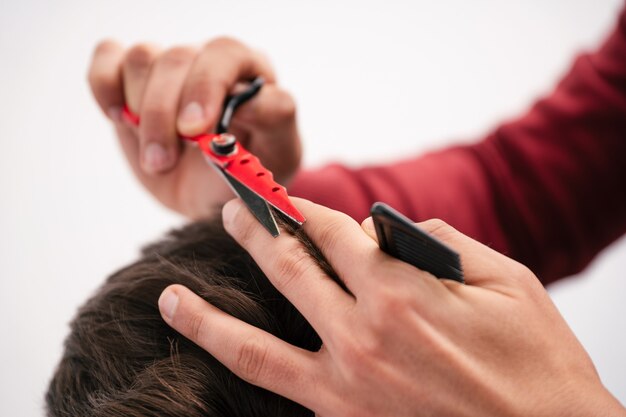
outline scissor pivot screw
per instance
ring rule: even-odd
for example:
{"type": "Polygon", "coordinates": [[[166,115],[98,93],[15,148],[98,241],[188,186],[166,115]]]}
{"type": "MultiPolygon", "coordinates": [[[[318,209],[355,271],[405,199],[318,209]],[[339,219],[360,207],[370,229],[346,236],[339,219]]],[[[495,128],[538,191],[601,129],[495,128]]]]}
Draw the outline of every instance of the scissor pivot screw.
{"type": "Polygon", "coordinates": [[[226,156],[231,154],[235,152],[236,148],[236,139],[234,135],[229,133],[222,133],[212,139],[211,143],[211,147],[213,151],[217,154],[226,156]]]}

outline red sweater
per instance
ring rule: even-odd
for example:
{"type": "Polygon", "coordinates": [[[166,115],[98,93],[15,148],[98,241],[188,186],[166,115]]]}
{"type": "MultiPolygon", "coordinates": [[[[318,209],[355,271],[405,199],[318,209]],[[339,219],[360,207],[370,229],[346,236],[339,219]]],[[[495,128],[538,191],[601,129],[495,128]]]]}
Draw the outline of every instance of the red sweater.
{"type": "Polygon", "coordinates": [[[579,56],[568,73],[549,96],[539,101],[524,115],[515,121],[504,124],[475,144],[450,148],[388,165],[351,169],[338,165],[300,172],[290,187],[290,194],[303,197],[346,213],[359,221],[367,217],[370,206],[376,201],[386,202],[414,220],[441,218],[462,232],[529,266],[545,284],[583,269],[597,253],[626,232],[626,8],[620,16],[617,28],[597,51],[579,56]]]}

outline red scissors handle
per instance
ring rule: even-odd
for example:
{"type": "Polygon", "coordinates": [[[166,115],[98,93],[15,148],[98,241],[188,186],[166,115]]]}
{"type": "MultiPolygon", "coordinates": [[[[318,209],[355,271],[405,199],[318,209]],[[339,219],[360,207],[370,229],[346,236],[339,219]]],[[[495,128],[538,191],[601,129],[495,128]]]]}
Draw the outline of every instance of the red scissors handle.
{"type": "Polygon", "coordinates": [[[125,104],[122,110],[122,117],[127,123],[137,126],[139,125],[140,117],[137,115],[131,111],[127,104],[125,104]]]}
{"type": "MultiPolygon", "coordinates": [[[[268,203],[295,221],[301,224],[305,221],[304,217],[289,200],[286,188],[274,181],[272,172],[265,168],[261,163],[258,158],[248,151],[238,142],[234,143],[233,151],[225,155],[215,152],[213,144],[225,134],[203,134],[192,137],[183,137],[183,139],[197,143],[203,153],[212,163],[247,187],[268,203]]],[[[122,117],[131,124],[138,125],[140,121],[139,116],[134,113],[125,105],[122,111],[122,117]]]]}
{"type": "Polygon", "coordinates": [[[214,163],[233,177],[256,193],[270,204],[294,220],[301,224],[305,221],[304,217],[293,205],[290,201],[286,190],[283,186],[274,181],[272,172],[267,169],[263,166],[258,158],[244,148],[241,144],[237,142],[236,148],[233,153],[226,155],[217,154],[213,149],[212,142],[221,135],[208,134],[197,138],[199,146],[204,154],[214,163]]]}

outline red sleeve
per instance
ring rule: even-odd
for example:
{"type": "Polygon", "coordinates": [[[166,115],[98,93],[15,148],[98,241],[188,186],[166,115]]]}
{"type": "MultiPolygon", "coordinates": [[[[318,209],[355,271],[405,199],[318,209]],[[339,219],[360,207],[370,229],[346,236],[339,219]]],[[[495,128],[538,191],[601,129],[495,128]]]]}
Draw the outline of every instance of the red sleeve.
{"type": "Polygon", "coordinates": [[[454,147],[390,165],[350,169],[337,165],[299,173],[290,187],[290,193],[345,212],[359,221],[366,217],[373,201],[384,201],[415,220],[439,217],[470,236],[518,260],[531,268],[545,284],[583,269],[597,253],[626,232],[626,10],[623,10],[615,31],[596,52],[578,57],[569,72],[550,95],[536,103],[523,117],[499,127],[477,144],[454,147]]]}

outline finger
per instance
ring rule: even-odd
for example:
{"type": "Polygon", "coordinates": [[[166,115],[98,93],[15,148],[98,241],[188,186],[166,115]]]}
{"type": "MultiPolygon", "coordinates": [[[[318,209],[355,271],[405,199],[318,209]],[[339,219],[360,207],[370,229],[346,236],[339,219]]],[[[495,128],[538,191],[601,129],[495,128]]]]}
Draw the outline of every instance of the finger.
{"type": "Polygon", "coordinates": [[[153,62],[150,73],[141,102],[139,137],[142,169],[149,174],[161,173],[170,170],[176,163],[179,153],[181,144],[176,131],[176,119],[180,95],[186,77],[195,57],[196,52],[193,48],[177,47],[163,53],[153,62]]]}
{"type": "Polygon", "coordinates": [[[337,322],[337,317],[344,317],[354,304],[354,299],[326,274],[302,243],[295,237],[283,232],[280,236],[274,238],[266,231],[238,198],[227,203],[223,209],[223,219],[225,228],[246,251],[248,251],[275,287],[294,305],[319,333],[322,339],[326,339],[332,329],[329,324],[337,322]]]}
{"type": "Polygon", "coordinates": [[[290,345],[274,336],[227,314],[211,305],[183,286],[173,285],[164,290],[158,301],[160,311],[164,320],[177,331],[204,349],[237,375],[248,382],[274,392],[310,408],[317,406],[313,403],[316,380],[324,374],[316,360],[316,354],[290,345]]]}
{"type": "Polygon", "coordinates": [[[122,62],[124,55],[124,51],[121,45],[116,42],[110,40],[106,40],[99,43],[95,49],[88,75],[88,81],[95,98],[103,112],[115,121],[119,121],[122,108],[124,104],[124,97],[122,83],[122,62]]]}
{"type": "Polygon", "coordinates": [[[114,125],[120,145],[131,168],[135,175],[143,182],[145,175],[139,165],[139,144],[137,138],[135,126],[129,126],[127,123],[119,121],[114,125]]]}
{"type": "Polygon", "coordinates": [[[302,199],[294,198],[292,200],[308,221],[302,226],[305,232],[313,242],[321,251],[352,293],[358,297],[360,292],[364,289],[367,279],[371,275],[372,266],[378,264],[384,257],[384,253],[380,251],[376,243],[371,240],[363,231],[357,222],[345,214],[302,199]]]}
{"type": "Polygon", "coordinates": [[[361,223],[361,227],[366,234],[377,244],[379,244],[378,239],[372,217],[371,216],[367,218],[361,223]]]}
{"type": "Polygon", "coordinates": [[[233,116],[232,125],[250,128],[270,128],[275,129],[286,124],[292,124],[295,120],[296,105],[291,95],[276,85],[268,84],[261,89],[254,99],[247,102],[242,105],[233,116]]]}
{"type": "MultiPolygon", "coordinates": [[[[478,286],[487,286],[493,282],[491,278],[496,278],[499,283],[503,277],[511,276],[513,272],[525,267],[459,232],[441,220],[433,219],[424,222],[415,224],[420,228],[452,248],[460,254],[462,258],[465,280],[467,284],[478,286]]],[[[378,239],[372,217],[368,217],[362,222],[361,227],[370,238],[378,244],[378,239]]],[[[447,280],[442,282],[449,286],[457,286],[456,282],[447,280]]]]}
{"type": "Polygon", "coordinates": [[[268,84],[263,87],[255,98],[245,103],[235,112],[231,124],[231,130],[235,133],[239,131],[243,132],[254,132],[252,141],[247,143],[245,134],[239,136],[243,138],[242,144],[261,159],[264,165],[272,168],[276,180],[284,184],[297,169],[301,161],[302,149],[297,127],[295,113],[296,106],[291,96],[274,84],[268,84]]]}
{"type": "Polygon", "coordinates": [[[140,44],[129,49],[125,56],[122,68],[123,77],[124,93],[126,104],[134,114],[140,114],[141,104],[151,67],[159,52],[159,50],[156,46],[148,44],[140,44]]]}
{"type": "Polygon", "coordinates": [[[533,276],[525,266],[474,240],[458,231],[443,221],[436,219],[432,219],[424,222],[416,223],[417,226],[459,253],[466,283],[472,285],[484,287],[501,287],[501,283],[507,284],[512,280],[522,279],[527,280],[529,276],[533,276]]]}
{"type": "Polygon", "coordinates": [[[383,286],[391,293],[399,293],[404,297],[417,287],[417,292],[411,297],[431,297],[434,291],[441,290],[441,285],[431,275],[393,257],[381,251],[376,240],[366,233],[361,226],[348,216],[344,214],[313,203],[308,201],[294,198],[294,202],[307,219],[316,219],[315,223],[308,221],[304,224],[305,232],[320,249],[351,291],[356,295],[357,300],[366,302],[371,301],[376,301],[376,296],[383,286]]]}
{"type": "Polygon", "coordinates": [[[193,65],[183,91],[180,104],[177,126],[179,133],[184,136],[191,136],[203,133],[212,129],[220,116],[223,102],[229,92],[236,85],[237,81],[245,81],[261,75],[269,83],[274,82],[274,74],[267,60],[237,41],[227,38],[221,38],[211,42],[205,46],[193,65]]]}

